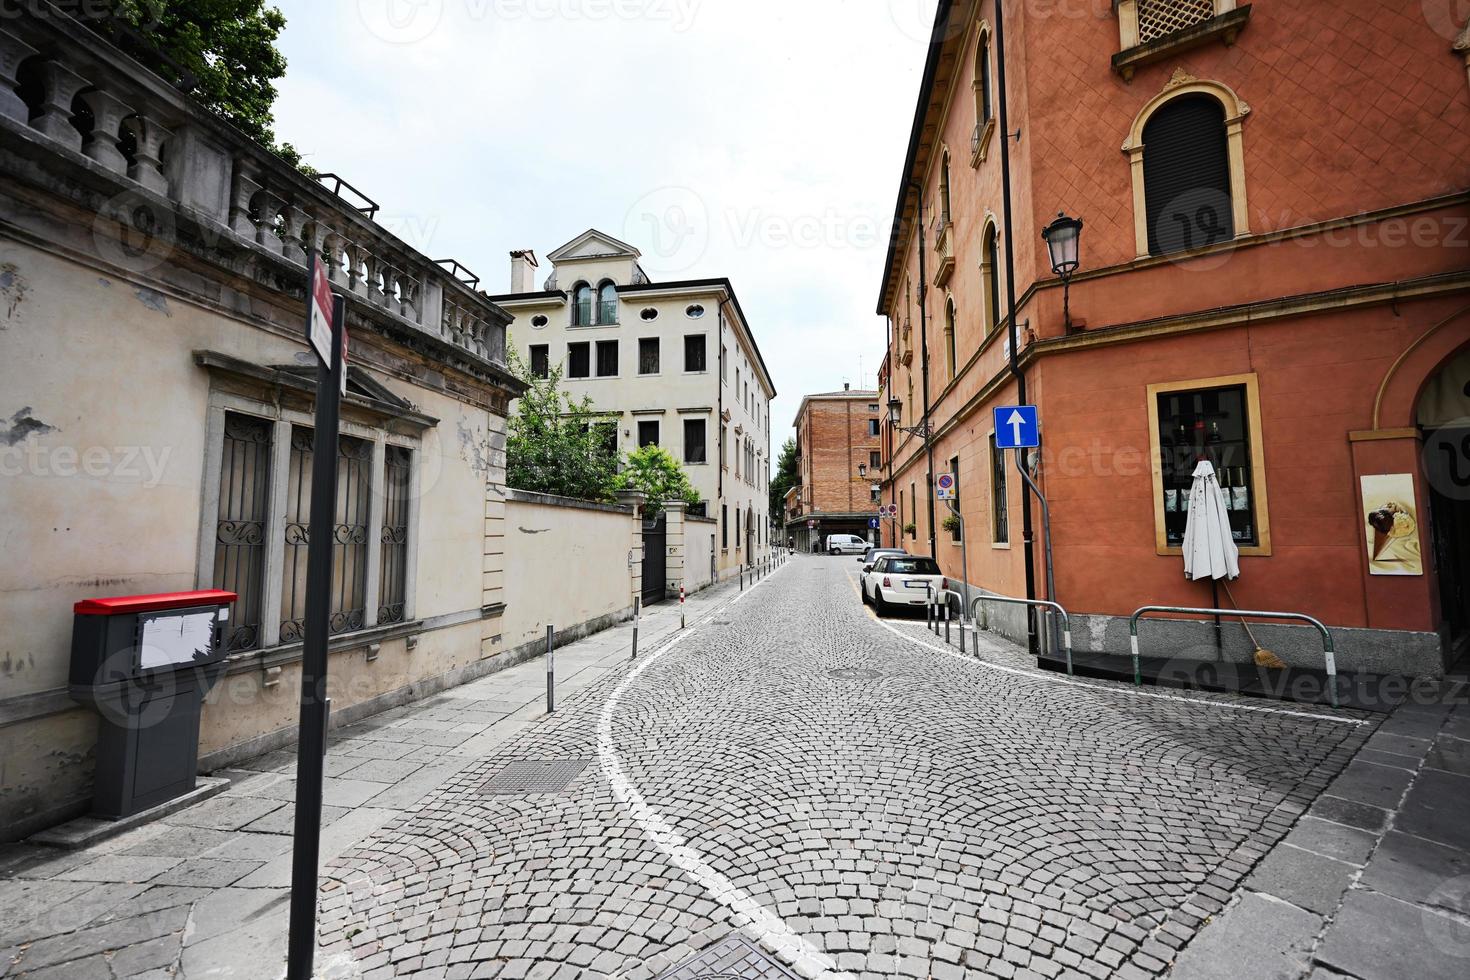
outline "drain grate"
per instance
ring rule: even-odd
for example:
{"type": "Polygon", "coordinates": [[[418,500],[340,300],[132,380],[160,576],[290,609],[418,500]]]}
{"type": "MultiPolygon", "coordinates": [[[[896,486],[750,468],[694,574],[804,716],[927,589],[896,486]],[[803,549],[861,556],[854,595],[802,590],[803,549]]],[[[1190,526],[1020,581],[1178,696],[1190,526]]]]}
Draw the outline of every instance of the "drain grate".
{"type": "Polygon", "coordinates": [[[881,671],[875,669],[861,668],[836,668],[826,671],[828,677],[839,680],[871,680],[881,678],[883,675],[881,671]]]}
{"type": "Polygon", "coordinates": [[[526,760],[511,763],[479,787],[478,792],[483,795],[513,795],[543,793],[558,793],[564,791],[589,764],[590,760],[582,759],[565,760],[526,760]]]}
{"type": "Polygon", "coordinates": [[[660,975],[659,980],[797,980],[797,976],[754,944],[740,936],[730,936],[660,975]]]}

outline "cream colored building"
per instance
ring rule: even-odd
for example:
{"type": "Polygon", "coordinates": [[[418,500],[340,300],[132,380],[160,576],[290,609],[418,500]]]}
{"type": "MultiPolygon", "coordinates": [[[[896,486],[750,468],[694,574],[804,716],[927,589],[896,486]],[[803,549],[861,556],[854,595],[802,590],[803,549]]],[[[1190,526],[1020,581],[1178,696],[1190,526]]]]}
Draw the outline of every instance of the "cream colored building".
{"type": "MultiPolygon", "coordinates": [[[[701,496],[705,515],[719,522],[712,557],[721,579],[769,555],[770,402],[777,394],[733,287],[727,278],[654,283],[641,267],[637,248],[591,229],[548,254],[549,273],[538,290],[535,280],[542,271],[533,251],[512,252],[511,293],[489,298],[515,317],[509,328],[510,341],[535,373],[561,368],[564,389],[575,397],[588,396],[624,453],[654,441],[681,461],[701,496]]],[[[691,567],[705,556],[687,555],[691,567]]]]}
{"type": "MultiPolygon", "coordinates": [[[[506,659],[504,436],[509,401],[524,388],[505,366],[505,312],[373,220],[368,203],[299,173],[67,18],[19,17],[0,24],[0,93],[15,93],[14,68],[38,85],[0,99],[0,482],[0,678],[0,840],[19,836],[87,809],[97,731],[96,715],[72,701],[68,687],[73,603],[85,598],[223,588],[239,593],[225,632],[229,668],[204,709],[199,746],[204,770],[292,743],[297,731],[315,370],[303,328],[308,255],[320,255],[346,305],[350,363],[342,409],[329,672],[334,722],[346,722],[492,669],[506,659]],[[79,90],[95,122],[83,132],[69,110],[79,90]]],[[[632,567],[633,535],[610,544],[618,568],[632,567]]]]}

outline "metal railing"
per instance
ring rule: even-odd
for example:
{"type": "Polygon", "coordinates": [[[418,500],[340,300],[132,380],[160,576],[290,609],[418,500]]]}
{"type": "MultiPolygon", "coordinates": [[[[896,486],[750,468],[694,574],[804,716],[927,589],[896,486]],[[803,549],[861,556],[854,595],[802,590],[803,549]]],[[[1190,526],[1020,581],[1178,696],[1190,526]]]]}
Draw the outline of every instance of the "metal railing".
{"type": "Polygon", "coordinates": [[[1331,703],[1334,708],[1339,707],[1334,643],[1330,632],[1325,625],[1313,617],[1302,613],[1224,609],[1201,607],[1180,607],[1151,605],[1138,608],[1131,616],[1129,622],[1131,650],[1136,686],[1142,685],[1137,627],[1140,619],[1152,613],[1168,613],[1205,616],[1230,616],[1242,618],[1289,620],[1307,623],[1318,631],[1323,641],[1324,657],[1331,703]]]}
{"type": "Polygon", "coordinates": [[[1073,675],[1073,655],[1072,636],[1070,626],[1070,616],[1063,606],[1053,601],[1038,599],[1025,599],[986,594],[977,596],[971,601],[971,621],[978,621],[976,610],[981,602],[989,601],[1049,609],[1057,613],[1061,618],[1063,630],[1063,645],[1065,653],[1067,674],[1073,675]]]}

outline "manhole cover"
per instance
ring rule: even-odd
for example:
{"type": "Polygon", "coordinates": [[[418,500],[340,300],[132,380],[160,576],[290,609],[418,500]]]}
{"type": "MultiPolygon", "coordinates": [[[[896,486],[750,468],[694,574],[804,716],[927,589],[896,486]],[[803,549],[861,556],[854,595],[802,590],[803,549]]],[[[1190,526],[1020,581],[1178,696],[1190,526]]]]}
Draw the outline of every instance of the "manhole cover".
{"type": "Polygon", "coordinates": [[[797,980],[797,975],[788,970],[750,941],[738,936],[730,936],[660,975],[658,980],[797,980]]]}
{"type": "Polygon", "coordinates": [[[826,671],[828,677],[839,680],[868,680],[877,679],[883,676],[881,671],[875,669],[859,668],[837,668],[826,671]]]}
{"type": "Polygon", "coordinates": [[[478,793],[485,795],[509,795],[562,792],[588,765],[590,760],[580,759],[566,760],[529,760],[510,763],[496,775],[480,786],[478,793]]]}

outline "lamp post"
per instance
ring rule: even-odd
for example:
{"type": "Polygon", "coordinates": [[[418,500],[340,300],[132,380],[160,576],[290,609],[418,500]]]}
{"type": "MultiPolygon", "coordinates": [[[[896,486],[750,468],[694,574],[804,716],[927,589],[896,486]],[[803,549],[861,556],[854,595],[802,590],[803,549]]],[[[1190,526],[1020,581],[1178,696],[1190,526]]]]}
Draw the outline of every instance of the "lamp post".
{"type": "MultiPolygon", "coordinates": [[[[905,426],[901,425],[902,401],[895,397],[887,402],[890,423],[895,431],[907,433],[921,439],[924,447],[926,456],[932,464],[931,439],[933,431],[927,417],[916,426],[905,426]]],[[[930,513],[931,537],[931,557],[935,557],[933,530],[934,516],[931,508],[930,513]]],[[[929,490],[931,506],[933,501],[932,472],[931,473],[929,490]]]]}
{"type": "Polygon", "coordinates": [[[1067,333],[1072,331],[1069,303],[1070,280],[1080,264],[1079,252],[1080,236],[1083,226],[1083,220],[1067,216],[1064,212],[1059,212],[1058,217],[1041,232],[1049,251],[1052,272],[1061,278],[1064,289],[1064,320],[1067,333]]]}

